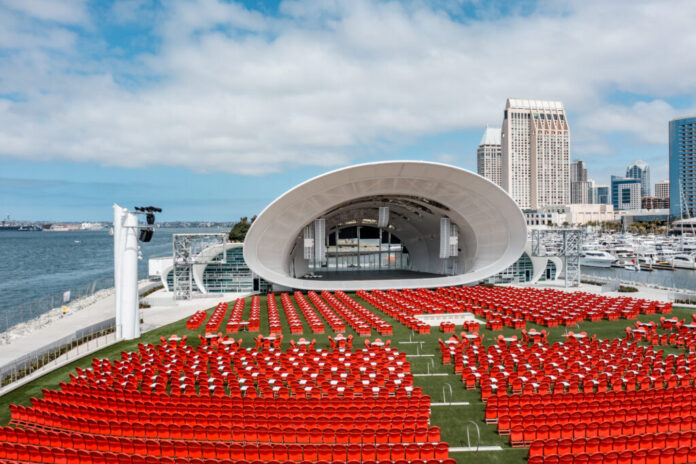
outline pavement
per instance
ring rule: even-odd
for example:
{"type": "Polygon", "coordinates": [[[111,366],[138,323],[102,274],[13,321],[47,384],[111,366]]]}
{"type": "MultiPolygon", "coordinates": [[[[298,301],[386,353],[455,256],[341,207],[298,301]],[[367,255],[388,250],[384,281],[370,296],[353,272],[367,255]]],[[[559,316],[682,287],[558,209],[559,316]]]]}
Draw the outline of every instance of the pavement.
{"type": "MultiPolygon", "coordinates": [[[[11,329],[0,349],[0,366],[4,366],[19,358],[43,347],[59,341],[65,337],[74,334],[76,330],[82,329],[107,320],[115,316],[115,297],[113,291],[107,291],[102,298],[98,298],[90,304],[79,308],[68,308],[67,314],[63,317],[56,315],[36,321],[31,321],[18,328],[11,329]]],[[[181,301],[174,301],[171,293],[160,290],[142,299],[153,306],[142,310],[143,322],[141,328],[143,333],[189,316],[201,309],[205,309],[216,305],[221,301],[227,301],[248,295],[248,293],[223,293],[181,301]]],[[[138,286],[141,290],[149,285],[147,281],[141,281],[138,286]]]]}
{"type": "MultiPolygon", "coordinates": [[[[608,292],[602,292],[602,286],[583,283],[580,284],[580,287],[565,287],[565,281],[561,279],[554,281],[545,281],[532,284],[526,284],[512,285],[516,287],[547,288],[573,292],[583,292],[599,294],[603,296],[612,297],[629,297],[646,299],[667,302],[671,302],[675,290],[670,290],[645,286],[637,284],[628,284],[629,286],[637,288],[638,292],[631,293],[614,291],[608,292]]],[[[678,306],[690,306],[681,304],[678,306]]]]}

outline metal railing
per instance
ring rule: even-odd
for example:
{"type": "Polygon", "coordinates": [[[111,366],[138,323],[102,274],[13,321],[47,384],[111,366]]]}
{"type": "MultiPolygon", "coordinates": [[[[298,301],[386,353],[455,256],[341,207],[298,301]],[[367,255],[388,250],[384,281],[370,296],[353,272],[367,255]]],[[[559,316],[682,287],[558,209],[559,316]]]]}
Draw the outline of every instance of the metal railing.
{"type": "Polygon", "coordinates": [[[444,382],[442,388],[443,403],[446,403],[451,404],[453,401],[453,390],[451,384],[444,382]],[[447,400],[446,393],[449,392],[449,403],[447,400]]]}
{"type": "Polygon", "coordinates": [[[115,331],[115,318],[112,318],[78,330],[69,335],[20,357],[5,365],[0,367],[0,387],[4,387],[25,377],[40,369],[74,349],[92,340],[100,338],[115,331]]]}
{"type": "Polygon", "coordinates": [[[696,304],[696,292],[678,292],[669,292],[669,299],[677,304],[681,303],[686,304],[696,304]]]}
{"type": "Polygon", "coordinates": [[[30,323],[50,311],[56,309],[60,310],[63,305],[68,305],[71,309],[82,300],[102,290],[113,288],[114,284],[113,277],[104,277],[83,285],[74,287],[66,290],[62,292],[46,296],[24,303],[13,305],[9,308],[4,308],[0,310],[0,339],[3,339],[3,334],[19,324],[26,323],[30,323]]]}

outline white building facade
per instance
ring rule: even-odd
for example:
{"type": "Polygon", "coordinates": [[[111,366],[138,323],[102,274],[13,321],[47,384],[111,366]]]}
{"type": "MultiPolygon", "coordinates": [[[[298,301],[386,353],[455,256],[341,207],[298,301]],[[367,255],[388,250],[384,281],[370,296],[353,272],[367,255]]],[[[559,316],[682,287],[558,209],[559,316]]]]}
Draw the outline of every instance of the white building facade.
{"type": "Polygon", "coordinates": [[[570,203],[570,151],[569,128],[562,102],[513,99],[507,99],[501,134],[502,174],[502,186],[522,209],[535,209],[550,205],[564,205],[570,203]]]}
{"type": "Polygon", "coordinates": [[[501,129],[499,128],[486,128],[477,151],[477,173],[493,182],[497,185],[501,185],[501,129]]]}
{"type": "Polygon", "coordinates": [[[530,227],[541,226],[562,226],[567,225],[574,226],[585,225],[592,222],[610,222],[615,220],[615,216],[613,205],[607,204],[571,204],[567,205],[548,206],[534,210],[525,210],[524,213],[527,225],[530,227]]]}
{"type": "Polygon", "coordinates": [[[635,183],[631,184],[623,184],[618,186],[618,195],[616,203],[617,205],[617,210],[637,210],[641,209],[641,193],[642,189],[640,183],[635,183]]]}
{"type": "Polygon", "coordinates": [[[659,198],[669,198],[669,194],[670,184],[669,180],[664,180],[655,183],[655,196],[659,198]]]}

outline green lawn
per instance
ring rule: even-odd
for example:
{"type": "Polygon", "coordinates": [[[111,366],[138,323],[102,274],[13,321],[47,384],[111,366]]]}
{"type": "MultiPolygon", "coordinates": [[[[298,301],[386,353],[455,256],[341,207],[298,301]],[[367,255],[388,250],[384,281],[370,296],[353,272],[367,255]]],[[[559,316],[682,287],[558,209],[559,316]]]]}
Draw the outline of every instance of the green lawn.
{"type": "MultiPolygon", "coordinates": [[[[435,327],[430,335],[418,335],[358,297],[349,295],[391,324],[394,329],[393,337],[380,337],[374,330],[371,338],[391,338],[392,346],[410,355],[429,354],[435,356],[423,357],[409,357],[414,374],[430,372],[446,373],[446,376],[414,376],[414,383],[432,398],[432,403],[443,402],[443,387],[451,386],[453,402],[469,402],[468,406],[433,406],[431,416],[432,423],[442,429],[442,440],[453,446],[467,446],[467,430],[475,446],[477,434],[475,424],[479,427],[481,439],[480,445],[497,445],[504,448],[500,452],[456,453],[452,455],[460,463],[471,461],[486,463],[523,463],[528,449],[513,449],[508,446],[506,438],[499,437],[495,432],[495,426],[483,424],[484,408],[478,391],[468,391],[464,389],[459,377],[453,374],[453,366],[443,366],[440,361],[438,338],[445,337],[435,327]],[[403,343],[415,340],[423,344],[403,343]]],[[[60,382],[66,381],[76,367],[88,367],[94,357],[111,359],[120,357],[120,352],[137,349],[137,343],[158,343],[160,335],[168,336],[174,333],[187,334],[190,345],[198,345],[197,333],[204,333],[204,325],[196,331],[188,331],[183,320],[145,334],[138,340],[119,343],[70,364],[38,379],[0,398],[0,425],[6,425],[10,419],[8,405],[13,404],[29,405],[31,397],[40,397],[42,389],[58,389],[60,382]]],[[[604,339],[624,336],[626,325],[632,325],[634,321],[619,320],[610,322],[583,323],[572,331],[584,331],[604,339]]],[[[305,328],[304,338],[317,339],[317,347],[328,347],[328,334],[312,335],[300,309],[296,308],[305,328]]],[[[288,347],[288,342],[291,338],[279,295],[275,299],[285,335],[284,347],[288,347]]],[[[501,332],[491,332],[482,327],[481,331],[485,334],[484,344],[490,344],[497,335],[519,335],[518,331],[508,328],[501,332]]],[[[261,296],[261,334],[268,334],[268,323],[266,315],[266,296],[261,296]]],[[[548,329],[550,342],[561,340],[566,328],[548,329]]],[[[674,307],[673,313],[676,317],[691,319],[692,310],[674,307]]],[[[244,340],[244,346],[253,346],[253,332],[233,335],[244,340]]],[[[354,336],[354,349],[362,346],[362,340],[349,326],[346,333],[354,336]]],[[[639,321],[659,321],[660,315],[640,315],[639,321]]],[[[248,318],[250,303],[248,298],[243,319],[248,318]]],[[[528,323],[527,328],[535,327],[540,330],[544,328],[528,323]]],[[[678,350],[667,347],[664,352],[670,353],[678,350]]],[[[227,321],[225,318],[219,330],[223,331],[227,321]]],[[[232,301],[227,315],[231,312],[232,301]]]]}

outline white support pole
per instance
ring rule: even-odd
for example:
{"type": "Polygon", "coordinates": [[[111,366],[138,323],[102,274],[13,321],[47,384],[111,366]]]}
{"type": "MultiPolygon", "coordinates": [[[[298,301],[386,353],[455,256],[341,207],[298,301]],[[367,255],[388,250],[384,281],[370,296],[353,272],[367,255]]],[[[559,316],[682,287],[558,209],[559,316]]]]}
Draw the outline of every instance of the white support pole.
{"type": "Polygon", "coordinates": [[[123,244],[122,243],[122,228],[125,209],[115,203],[113,206],[114,215],[113,228],[114,252],[114,283],[115,305],[115,317],[116,339],[119,340],[122,338],[122,330],[121,303],[120,299],[121,291],[121,270],[120,265],[122,257],[123,244]]]}
{"type": "Polygon", "coordinates": [[[138,256],[138,216],[128,211],[125,216],[123,233],[124,239],[122,242],[124,243],[123,254],[121,262],[121,315],[123,327],[123,338],[127,340],[138,338],[140,335],[140,326],[138,302],[137,258],[138,256]]]}

